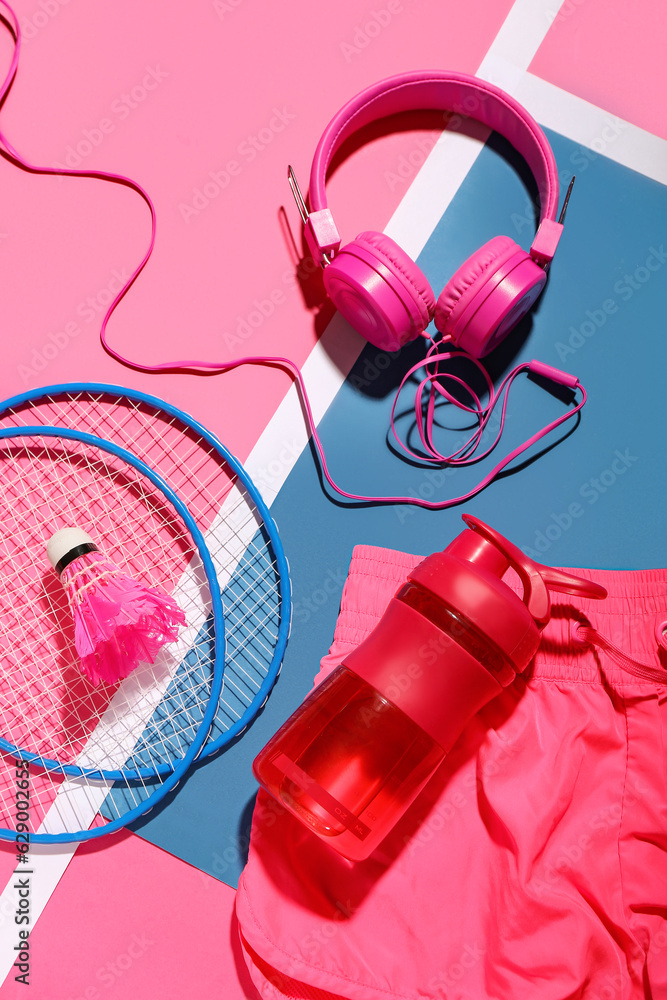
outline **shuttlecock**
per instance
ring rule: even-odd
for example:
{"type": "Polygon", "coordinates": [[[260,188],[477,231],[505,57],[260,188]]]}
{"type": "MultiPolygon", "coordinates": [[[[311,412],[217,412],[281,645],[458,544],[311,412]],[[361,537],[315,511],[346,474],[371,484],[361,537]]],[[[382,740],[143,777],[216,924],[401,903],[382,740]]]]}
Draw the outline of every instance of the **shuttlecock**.
{"type": "Polygon", "coordinates": [[[185,615],[173,598],[156,588],[150,588],[128,576],[102,553],[88,534],[78,528],[68,527],[56,532],[47,543],[47,557],[63,584],[74,619],[75,647],[80,659],[82,672],[96,685],[102,682],[113,683],[127,676],[142,662],[152,662],[163,645],[176,640],[179,625],[185,625],[185,615]]]}

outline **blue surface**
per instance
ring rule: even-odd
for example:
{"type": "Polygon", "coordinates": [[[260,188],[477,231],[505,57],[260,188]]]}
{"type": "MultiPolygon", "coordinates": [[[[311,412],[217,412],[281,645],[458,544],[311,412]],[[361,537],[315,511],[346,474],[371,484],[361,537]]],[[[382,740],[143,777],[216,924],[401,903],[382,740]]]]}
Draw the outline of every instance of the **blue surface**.
{"type": "MultiPolygon", "coordinates": [[[[667,273],[667,188],[599,156],[593,160],[561,135],[549,134],[564,182],[578,170],[561,244],[539,307],[487,361],[495,381],[521,360],[538,359],[579,376],[590,397],[572,434],[568,423],[548,440],[561,442],[513,474],[505,475],[467,504],[437,513],[408,507],[347,506],[324,494],[310,449],[303,454],[272,508],[289,559],[294,589],[294,623],[281,677],[262,714],[238,743],[189,775],[176,798],[133,829],[154,843],[234,886],[243,865],[256,786],[250,770],[253,757],[309,690],[320,659],[331,642],[341,592],[353,545],[364,542],[424,554],[445,546],[462,528],[461,512],[472,512],[542,561],[556,565],[635,568],[667,566],[667,536],[661,502],[667,483],[663,438],[667,408],[664,387],[664,292],[667,273]]],[[[529,379],[517,379],[510,398],[507,429],[496,454],[482,464],[442,476],[399,460],[386,445],[392,392],[414,351],[407,350],[376,377],[378,349],[368,346],[319,427],[332,474],[343,487],[359,493],[430,492],[443,497],[467,492],[506,453],[568,407],[529,379]]],[[[506,233],[528,249],[534,230],[529,193],[505,145],[497,140],[483,151],[418,261],[437,291],[467,255],[495,235],[506,233]]]]}

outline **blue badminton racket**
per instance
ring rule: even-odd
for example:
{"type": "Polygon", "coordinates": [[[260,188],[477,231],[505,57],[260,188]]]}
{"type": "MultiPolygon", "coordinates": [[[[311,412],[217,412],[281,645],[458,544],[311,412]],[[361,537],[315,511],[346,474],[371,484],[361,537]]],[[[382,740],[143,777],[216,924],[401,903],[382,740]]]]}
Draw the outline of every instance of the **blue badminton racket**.
{"type": "Polygon", "coordinates": [[[160,475],[186,504],[204,537],[222,590],[226,637],[226,658],[222,690],[212,727],[199,756],[203,758],[226,746],[244,731],[267,699],[280,668],[290,628],[291,597],[288,566],[275,523],[255,484],[237,459],[208,430],[182,410],[140,391],[105,384],[71,383],[30,390],[0,403],[0,428],[39,425],[78,428],[129,450],[160,475]]]}
{"type": "Polygon", "coordinates": [[[85,840],[114,831],[144,814],[173,789],[200,751],[218,708],[224,664],[224,620],[217,574],[203,536],[184,502],[156,472],[129,451],[80,430],[30,426],[0,428],[0,827],[0,839],[14,839],[18,831],[16,803],[15,760],[30,773],[29,804],[19,819],[31,842],[55,843],[85,840]],[[176,642],[164,646],[153,663],[142,664],[120,683],[95,685],[80,672],[67,597],[45,556],[46,542],[56,530],[75,525],[95,536],[106,555],[138,581],[171,593],[186,618],[176,642]]]}

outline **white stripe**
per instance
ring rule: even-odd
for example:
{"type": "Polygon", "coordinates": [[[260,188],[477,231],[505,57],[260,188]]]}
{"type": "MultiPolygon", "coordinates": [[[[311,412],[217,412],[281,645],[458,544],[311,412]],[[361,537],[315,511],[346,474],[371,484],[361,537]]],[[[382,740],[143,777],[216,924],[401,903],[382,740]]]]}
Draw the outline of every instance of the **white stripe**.
{"type": "MultiPolygon", "coordinates": [[[[445,133],[436,145],[388,225],[387,232],[415,256],[419,253],[481,150],[481,144],[457,134],[445,133]],[[442,151],[447,158],[446,171],[439,161],[442,151]]],[[[308,440],[296,389],[292,386],[245,464],[270,506],[308,440]]],[[[340,317],[336,316],[302,368],[317,422],[325,413],[359,354],[364,342],[340,317]]],[[[560,6],[559,0],[516,0],[478,72],[483,77],[489,60],[495,65],[499,61],[515,69],[515,83],[519,82],[548,30],[554,13],[560,6]]],[[[32,845],[28,866],[34,873],[31,877],[31,914],[33,927],[75,852],[77,845],[32,845]]],[[[0,983],[9,975],[15,956],[13,915],[17,901],[13,875],[0,896],[0,983]]]]}
{"type": "Polygon", "coordinates": [[[663,184],[667,184],[667,141],[615,115],[531,74],[526,74],[519,86],[516,96],[542,124],[595,153],[601,155],[663,184]]]}
{"type": "MultiPolygon", "coordinates": [[[[197,620],[192,618],[171,649],[161,649],[154,666],[140,667],[123,681],[77,759],[81,766],[121,767],[143,732],[147,722],[201,628],[208,610],[201,606],[197,620]]],[[[40,833],[56,834],[89,827],[114,783],[72,779],[64,781],[38,829],[40,833]]],[[[23,868],[30,870],[30,916],[33,927],[77,848],[77,843],[58,845],[30,845],[29,862],[23,868]]],[[[0,897],[0,982],[4,982],[17,956],[13,949],[17,941],[13,916],[17,903],[16,889],[13,884],[20,873],[10,879],[0,897]]],[[[200,593],[198,562],[191,562],[173,594],[180,605],[191,607],[193,596],[200,593]]],[[[198,595],[195,603],[201,605],[198,595]]]]}
{"type": "MultiPolygon", "coordinates": [[[[244,465],[268,506],[272,503],[309,439],[309,433],[294,384],[289,390],[244,465]]],[[[340,315],[336,314],[302,367],[303,378],[306,385],[316,424],[318,423],[335,397],[365,343],[364,339],[352,329],[340,315]]]]}

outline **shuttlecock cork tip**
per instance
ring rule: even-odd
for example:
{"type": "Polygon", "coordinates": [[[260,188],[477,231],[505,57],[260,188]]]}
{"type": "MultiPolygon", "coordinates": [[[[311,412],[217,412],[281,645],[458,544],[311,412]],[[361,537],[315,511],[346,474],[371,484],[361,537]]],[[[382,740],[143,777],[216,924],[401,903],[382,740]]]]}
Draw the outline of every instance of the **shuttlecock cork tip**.
{"type": "Polygon", "coordinates": [[[59,573],[75,558],[88,552],[96,551],[97,547],[90,536],[84,531],[75,527],[66,527],[56,532],[49,540],[46,547],[47,557],[52,567],[59,573]]]}

